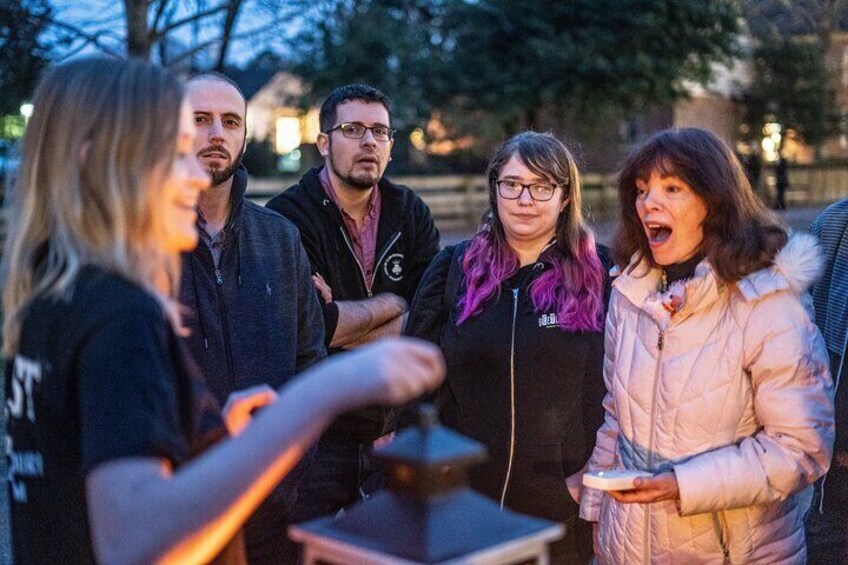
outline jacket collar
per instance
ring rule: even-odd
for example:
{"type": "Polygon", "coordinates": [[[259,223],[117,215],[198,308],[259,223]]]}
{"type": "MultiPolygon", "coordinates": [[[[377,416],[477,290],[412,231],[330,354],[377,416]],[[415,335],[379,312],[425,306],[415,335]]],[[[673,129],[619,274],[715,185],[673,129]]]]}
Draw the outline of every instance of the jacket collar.
{"type": "MultiPolygon", "coordinates": [[[[380,190],[381,201],[380,234],[385,230],[393,232],[399,229],[405,219],[405,207],[403,191],[384,177],[378,182],[378,190],[380,190]]],[[[300,183],[308,196],[319,208],[332,215],[341,221],[340,212],[323,190],[320,181],[319,175],[323,165],[311,169],[303,176],[300,183]]]]}
{"type": "MultiPolygon", "coordinates": [[[[663,306],[663,297],[658,290],[661,277],[661,269],[650,265],[647,259],[637,260],[635,256],[624,273],[613,280],[613,286],[629,301],[637,307],[643,310],[664,330],[670,323],[671,315],[663,306]]],[[[685,293],[685,302],[676,315],[679,320],[713,304],[724,290],[725,286],[718,278],[707,261],[703,259],[696,268],[694,276],[684,283],[685,293]]]]}
{"type": "Polygon", "coordinates": [[[248,173],[244,165],[240,165],[233,176],[233,181],[230,196],[230,210],[228,219],[224,230],[236,233],[240,231],[242,225],[245,195],[247,188],[248,173]]]}
{"type": "MultiPolygon", "coordinates": [[[[799,233],[791,236],[787,244],[776,256],[771,265],[744,277],[734,284],[745,301],[754,301],[776,292],[789,291],[795,294],[801,294],[810,288],[819,276],[823,267],[823,262],[820,249],[814,237],[799,233]]],[[[645,311],[664,329],[670,321],[670,316],[656,304],[660,299],[658,291],[661,269],[650,265],[648,261],[634,256],[629,266],[613,280],[613,287],[635,306],[645,311]]],[[[729,286],[719,279],[706,258],[696,268],[694,277],[685,283],[685,303],[677,315],[681,318],[686,317],[713,304],[729,286]]]]}

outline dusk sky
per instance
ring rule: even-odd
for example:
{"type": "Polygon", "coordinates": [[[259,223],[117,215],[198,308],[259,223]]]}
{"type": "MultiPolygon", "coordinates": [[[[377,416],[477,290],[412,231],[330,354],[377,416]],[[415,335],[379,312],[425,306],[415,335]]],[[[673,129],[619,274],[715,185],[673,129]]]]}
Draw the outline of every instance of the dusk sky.
{"type": "MultiPolygon", "coordinates": [[[[231,43],[228,59],[229,63],[239,65],[244,64],[257,54],[266,49],[271,48],[280,53],[286,48],[279,38],[288,34],[300,25],[296,16],[282,17],[273,14],[272,10],[257,3],[247,0],[241,10],[236,26],[236,34],[242,34],[247,31],[263,28],[263,33],[246,39],[235,40],[231,43]],[[276,18],[284,22],[267,29],[276,18]]],[[[101,41],[115,51],[123,52],[123,39],[125,35],[125,27],[123,2],[112,0],[51,0],[58,19],[82,28],[89,32],[101,31],[101,41]]],[[[208,41],[215,36],[215,26],[210,26],[212,19],[205,19],[206,25],[193,29],[191,25],[186,25],[174,38],[188,45],[194,44],[194,33],[199,41],[208,41]]],[[[178,9],[174,17],[179,19],[200,9],[206,9],[217,4],[216,0],[177,1],[178,9]]],[[[218,49],[213,46],[198,55],[202,57],[214,57],[218,49]]],[[[96,48],[89,46],[82,50],[83,54],[98,52],[96,48]]],[[[279,5],[285,6],[287,2],[283,1],[279,5]]]]}

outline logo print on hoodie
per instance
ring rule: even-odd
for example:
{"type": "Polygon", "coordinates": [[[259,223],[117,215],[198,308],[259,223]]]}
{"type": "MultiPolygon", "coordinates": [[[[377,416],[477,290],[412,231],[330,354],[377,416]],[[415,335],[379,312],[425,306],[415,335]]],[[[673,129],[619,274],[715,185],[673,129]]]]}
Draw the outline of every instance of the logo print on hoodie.
{"type": "Polygon", "coordinates": [[[538,326],[548,328],[554,327],[558,327],[557,317],[557,313],[551,313],[547,314],[544,314],[538,318],[538,326]]]}
{"type": "Polygon", "coordinates": [[[401,253],[395,253],[388,256],[383,264],[383,269],[385,274],[391,281],[400,282],[403,278],[403,271],[404,255],[401,253]]]}

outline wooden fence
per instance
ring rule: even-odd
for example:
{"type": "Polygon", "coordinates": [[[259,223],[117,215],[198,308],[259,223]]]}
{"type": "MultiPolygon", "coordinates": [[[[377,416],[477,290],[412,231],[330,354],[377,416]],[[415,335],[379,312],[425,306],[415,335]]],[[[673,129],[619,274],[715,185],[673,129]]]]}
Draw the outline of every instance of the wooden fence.
{"type": "MultiPolygon", "coordinates": [[[[848,195],[848,165],[840,166],[798,166],[789,168],[789,189],[787,193],[787,203],[802,206],[821,205],[833,202],[848,195]]],[[[763,184],[770,195],[774,195],[774,181],[773,176],[769,176],[763,184]]]]}
{"type": "MultiPolygon", "coordinates": [[[[487,207],[487,196],[485,178],[481,175],[449,175],[445,176],[425,176],[391,177],[394,182],[406,185],[416,191],[430,208],[439,228],[443,230],[468,229],[478,224],[487,207]]],[[[848,195],[848,165],[835,166],[793,166],[789,172],[790,188],[787,194],[787,200],[790,206],[820,206],[835,201],[848,195]]],[[[615,212],[617,205],[614,175],[587,174],[582,176],[584,209],[595,219],[605,219],[615,212]]],[[[272,179],[252,178],[249,183],[248,198],[262,204],[286,187],[296,182],[298,178],[272,179]]],[[[774,201],[774,179],[771,169],[765,169],[760,185],[760,193],[769,203],[774,201]]],[[[0,211],[0,246],[5,239],[7,210],[0,211]]]]}

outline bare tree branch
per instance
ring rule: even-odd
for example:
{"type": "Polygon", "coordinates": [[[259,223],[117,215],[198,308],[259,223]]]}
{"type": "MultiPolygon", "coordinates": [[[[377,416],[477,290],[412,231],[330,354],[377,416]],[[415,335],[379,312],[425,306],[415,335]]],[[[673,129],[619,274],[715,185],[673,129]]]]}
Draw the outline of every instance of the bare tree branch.
{"type": "Polygon", "coordinates": [[[243,0],[230,0],[221,36],[221,43],[218,56],[214,69],[222,72],[225,61],[233,29],[243,0]]]}
{"type": "Polygon", "coordinates": [[[50,24],[55,27],[70,32],[75,37],[84,41],[83,46],[89,45],[93,45],[105,53],[112,56],[121,57],[123,54],[116,51],[101,42],[101,37],[105,36],[114,35],[110,30],[100,30],[94,33],[90,33],[78,27],[60,20],[50,19],[50,24]]]}
{"type": "MultiPolygon", "coordinates": [[[[151,27],[155,31],[158,27],[161,19],[170,0],[158,0],[159,4],[156,9],[151,27]]],[[[155,0],[150,0],[148,6],[151,6],[155,0]]]]}
{"type": "MultiPolygon", "coordinates": [[[[86,46],[92,46],[105,53],[115,56],[131,55],[149,59],[153,50],[160,46],[160,63],[172,66],[176,61],[167,61],[166,46],[172,36],[184,37],[181,30],[203,27],[203,33],[198,35],[197,28],[189,43],[203,42],[186,52],[194,54],[214,46],[214,68],[221,68],[227,61],[233,42],[244,40],[279,29],[282,21],[294,14],[303,15],[303,11],[314,9],[314,3],[319,5],[327,0],[195,0],[191,2],[176,0],[122,0],[118,2],[105,2],[100,10],[93,10],[93,16],[79,23],[53,17],[48,20],[51,27],[67,41],[67,47],[76,53],[86,46]],[[240,33],[243,24],[241,14],[246,6],[262,12],[254,28],[240,33]],[[117,24],[120,18],[124,19],[125,27],[117,24]]],[[[177,56],[177,62],[185,59],[185,53],[177,56]]]]}
{"type": "Polygon", "coordinates": [[[160,29],[153,32],[154,39],[157,40],[173,30],[187,24],[219,13],[226,10],[228,5],[223,4],[191,15],[190,15],[169,24],[160,29]]]}
{"type": "MultiPolygon", "coordinates": [[[[282,17],[268,23],[236,34],[231,34],[229,38],[230,42],[252,38],[277,28],[280,24],[282,17]]],[[[172,59],[168,61],[168,66],[178,66],[197,53],[205,50],[213,46],[221,43],[221,38],[215,38],[201,43],[172,59]]]]}
{"type": "Polygon", "coordinates": [[[220,43],[220,39],[216,38],[197,45],[176,57],[168,61],[167,66],[173,67],[177,66],[197,53],[202,51],[216,44],[220,43]]]}
{"type": "Polygon", "coordinates": [[[86,25],[90,27],[99,27],[116,24],[117,23],[123,23],[124,19],[124,14],[120,11],[114,11],[109,14],[101,14],[101,17],[87,20],[86,25]]]}
{"type": "Polygon", "coordinates": [[[149,60],[151,43],[149,35],[149,31],[147,16],[147,12],[148,8],[146,0],[124,0],[127,35],[127,53],[132,56],[136,56],[149,60]]]}
{"type": "MultiPolygon", "coordinates": [[[[89,41],[83,41],[77,46],[71,49],[67,52],[62,54],[63,60],[68,59],[83,51],[90,43],[89,41]]],[[[113,55],[117,57],[119,55],[113,55]]]]}
{"type": "Polygon", "coordinates": [[[272,22],[237,34],[232,34],[229,41],[236,41],[246,39],[260,35],[267,32],[278,28],[280,24],[280,20],[276,20],[272,22]]]}

